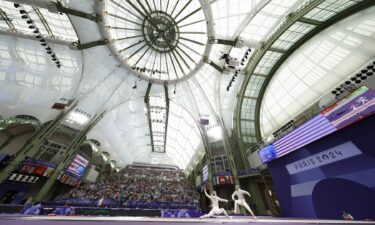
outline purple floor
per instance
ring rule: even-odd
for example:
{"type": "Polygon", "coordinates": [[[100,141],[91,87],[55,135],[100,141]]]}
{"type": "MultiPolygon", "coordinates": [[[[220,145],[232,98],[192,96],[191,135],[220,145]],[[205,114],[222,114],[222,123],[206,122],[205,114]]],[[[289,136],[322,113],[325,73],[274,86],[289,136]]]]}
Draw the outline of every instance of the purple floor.
{"type": "Polygon", "coordinates": [[[201,220],[193,219],[164,218],[120,217],[96,217],[92,216],[82,217],[60,217],[38,216],[30,216],[26,217],[22,215],[10,215],[2,214],[0,217],[0,225],[120,225],[149,225],[166,224],[170,225],[193,224],[206,224],[215,225],[224,224],[245,225],[243,224],[276,225],[278,224],[283,225],[289,224],[294,225],[321,224],[375,224],[375,222],[345,221],[315,220],[286,219],[279,219],[267,217],[261,218],[257,221],[252,220],[250,217],[235,217],[231,219],[221,218],[213,218],[201,220]]]}

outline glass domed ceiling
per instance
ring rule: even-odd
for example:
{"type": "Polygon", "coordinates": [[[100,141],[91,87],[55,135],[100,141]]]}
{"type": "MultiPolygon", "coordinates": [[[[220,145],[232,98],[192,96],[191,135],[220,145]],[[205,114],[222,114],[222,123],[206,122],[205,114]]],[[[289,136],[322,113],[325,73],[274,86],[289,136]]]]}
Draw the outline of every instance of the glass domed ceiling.
{"type": "Polygon", "coordinates": [[[208,55],[208,43],[206,17],[199,0],[106,0],[103,5],[104,9],[104,25],[112,51],[116,54],[128,69],[132,69],[137,75],[150,80],[163,81],[170,81],[182,79],[191,76],[203,63],[204,55],[208,55]]]}

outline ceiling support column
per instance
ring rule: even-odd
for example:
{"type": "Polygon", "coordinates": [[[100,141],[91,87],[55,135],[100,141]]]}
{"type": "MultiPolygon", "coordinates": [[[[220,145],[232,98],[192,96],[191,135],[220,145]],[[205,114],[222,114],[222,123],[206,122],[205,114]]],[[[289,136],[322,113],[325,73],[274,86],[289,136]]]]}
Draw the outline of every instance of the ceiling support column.
{"type": "Polygon", "coordinates": [[[1,170],[0,175],[0,183],[3,183],[12,172],[18,167],[19,163],[25,159],[27,153],[31,150],[35,148],[39,148],[43,143],[44,139],[46,138],[53,133],[63,120],[68,113],[74,109],[77,103],[76,103],[67,110],[62,112],[52,121],[46,126],[42,127],[38,132],[33,135],[31,139],[27,141],[20,151],[16,154],[14,158],[5,168],[1,170]]]}
{"type": "Polygon", "coordinates": [[[207,164],[208,170],[208,185],[210,193],[214,190],[213,178],[213,174],[211,164],[212,155],[211,154],[211,147],[208,140],[208,136],[206,130],[206,128],[201,124],[199,124],[199,129],[200,129],[203,142],[206,155],[207,164]]]}
{"type": "Polygon", "coordinates": [[[151,143],[152,152],[154,152],[154,143],[153,139],[152,124],[151,115],[150,106],[149,97],[152,85],[152,84],[153,83],[149,82],[144,99],[145,105],[146,103],[147,115],[149,126],[150,135],[151,143]]]}
{"type": "Polygon", "coordinates": [[[33,203],[42,201],[55,183],[59,174],[71,163],[74,158],[75,154],[79,151],[80,147],[84,142],[86,140],[86,136],[91,129],[102,119],[105,113],[105,111],[95,118],[93,120],[89,125],[76,136],[66,151],[66,152],[63,158],[51,175],[45,183],[38,193],[32,200],[33,203]]]}
{"type": "Polygon", "coordinates": [[[166,106],[166,110],[165,125],[164,142],[164,152],[166,152],[167,138],[168,124],[169,114],[169,110],[170,102],[168,88],[166,81],[163,86],[164,86],[165,96],[166,106]]]}

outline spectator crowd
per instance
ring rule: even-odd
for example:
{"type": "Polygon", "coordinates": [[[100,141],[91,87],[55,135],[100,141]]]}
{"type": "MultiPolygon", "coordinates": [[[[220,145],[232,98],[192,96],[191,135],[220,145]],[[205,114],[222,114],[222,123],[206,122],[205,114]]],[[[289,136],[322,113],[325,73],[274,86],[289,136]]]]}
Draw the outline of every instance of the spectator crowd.
{"type": "Polygon", "coordinates": [[[90,203],[97,205],[114,204],[124,207],[136,204],[139,202],[145,203],[141,205],[149,206],[152,203],[181,203],[180,206],[190,206],[187,208],[198,208],[199,202],[199,197],[198,193],[194,188],[184,177],[182,171],[175,169],[171,169],[129,166],[115,174],[111,175],[107,178],[101,179],[95,184],[84,184],[70,190],[66,193],[57,197],[55,201],[78,202],[76,201],[90,203]]]}

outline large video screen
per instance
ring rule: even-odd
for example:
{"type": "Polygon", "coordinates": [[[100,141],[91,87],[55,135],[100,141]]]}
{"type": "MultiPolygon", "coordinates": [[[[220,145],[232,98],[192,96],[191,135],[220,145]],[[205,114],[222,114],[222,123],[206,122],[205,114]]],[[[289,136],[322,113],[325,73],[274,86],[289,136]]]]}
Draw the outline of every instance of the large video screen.
{"type": "Polygon", "coordinates": [[[88,165],[89,161],[80,155],[78,153],[75,158],[74,158],[67,171],[80,177],[84,174],[85,170],[88,165]]]}
{"type": "Polygon", "coordinates": [[[280,157],[289,153],[312,142],[329,134],[337,130],[325,117],[319,114],[314,117],[303,124],[280,139],[274,142],[273,145],[276,149],[277,157],[280,157]]]}
{"type": "Polygon", "coordinates": [[[347,126],[357,121],[374,114],[375,112],[375,91],[369,88],[362,86],[348,96],[332,105],[311,119],[307,121],[294,130],[284,136],[270,145],[259,151],[259,156],[262,162],[265,163],[277,158],[281,157],[323,137],[347,126]]]}
{"type": "Polygon", "coordinates": [[[259,151],[259,156],[260,158],[262,163],[265,163],[277,158],[277,154],[275,149],[273,145],[269,144],[271,145],[268,145],[259,151]]]}
{"type": "Polygon", "coordinates": [[[343,99],[337,102],[320,113],[325,117],[338,129],[343,128],[359,120],[369,116],[375,113],[375,91],[363,86],[352,93],[343,99]]]}

